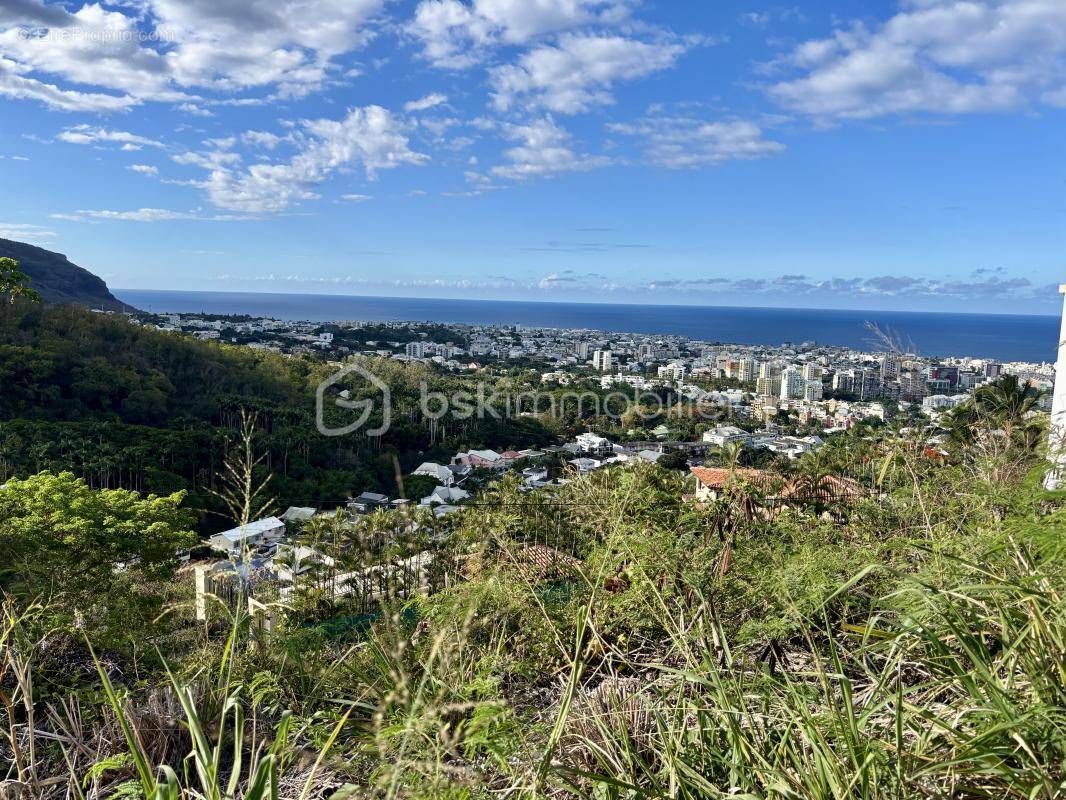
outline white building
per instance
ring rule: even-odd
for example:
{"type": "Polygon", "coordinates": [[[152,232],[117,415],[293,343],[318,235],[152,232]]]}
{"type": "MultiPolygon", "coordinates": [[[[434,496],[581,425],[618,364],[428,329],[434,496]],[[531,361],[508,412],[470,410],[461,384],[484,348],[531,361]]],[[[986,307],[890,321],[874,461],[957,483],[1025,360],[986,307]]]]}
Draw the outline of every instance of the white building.
{"type": "Polygon", "coordinates": [[[408,358],[422,359],[425,355],[425,343],[420,341],[414,341],[407,343],[405,350],[408,358]]]}
{"type": "Polygon", "coordinates": [[[739,359],[737,363],[736,375],[737,379],[743,382],[749,382],[755,379],[757,370],[757,365],[755,360],[750,358],[739,359]]]}
{"type": "Polygon", "coordinates": [[[423,462],[419,467],[414,470],[412,474],[430,477],[435,479],[445,486],[451,486],[454,481],[454,473],[446,466],[432,462],[423,462]]]}
{"type": "Polygon", "coordinates": [[[966,401],[970,396],[966,394],[960,394],[951,396],[940,394],[925,397],[922,401],[922,407],[924,412],[929,413],[951,409],[966,401]]]}
{"type": "Polygon", "coordinates": [[[262,544],[279,541],[284,538],[286,531],[284,522],[276,517],[269,517],[213,535],[208,541],[211,546],[234,555],[240,554],[242,550],[262,544]]]}
{"type": "Polygon", "coordinates": [[[703,435],[703,441],[721,447],[734,443],[744,445],[751,445],[751,436],[745,431],[734,426],[720,426],[707,431],[703,435]]]}
{"type": "Polygon", "coordinates": [[[582,457],[573,459],[568,462],[577,469],[579,473],[585,473],[599,468],[603,464],[600,460],[582,457]]]}
{"type": "Polygon", "coordinates": [[[687,369],[684,364],[674,362],[670,364],[658,367],[657,372],[658,377],[669,381],[680,382],[684,380],[687,373],[687,369]]]}
{"type": "Polygon", "coordinates": [[[801,399],[805,398],[807,382],[803,377],[802,371],[790,367],[783,372],[781,377],[780,400],[792,400],[801,399]]]}
{"type": "Polygon", "coordinates": [[[592,361],[593,369],[602,372],[610,372],[613,366],[612,350],[596,350],[593,355],[592,361]]]}
{"type": "Polygon", "coordinates": [[[435,505],[455,505],[467,499],[471,496],[469,492],[459,488],[453,487],[437,486],[431,494],[421,499],[419,505],[423,507],[435,505]]]}
{"type": "Polygon", "coordinates": [[[613,453],[613,446],[611,442],[605,438],[596,434],[589,432],[580,434],[576,437],[575,442],[581,452],[592,455],[598,455],[605,456],[613,453]]]}

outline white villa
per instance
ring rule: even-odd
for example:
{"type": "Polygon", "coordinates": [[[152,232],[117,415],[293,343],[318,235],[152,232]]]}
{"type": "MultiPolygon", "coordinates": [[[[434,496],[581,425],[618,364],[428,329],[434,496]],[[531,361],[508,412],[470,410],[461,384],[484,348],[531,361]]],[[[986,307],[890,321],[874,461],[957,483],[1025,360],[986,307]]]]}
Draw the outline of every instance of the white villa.
{"type": "Polygon", "coordinates": [[[240,553],[243,549],[271,542],[277,542],[284,538],[286,532],[285,523],[280,519],[274,516],[259,520],[216,534],[208,539],[209,544],[218,549],[226,551],[232,554],[240,553]]]}
{"type": "Polygon", "coordinates": [[[446,466],[432,462],[424,462],[411,474],[431,477],[437,480],[444,486],[451,486],[454,482],[455,475],[452,470],[446,466]]]}

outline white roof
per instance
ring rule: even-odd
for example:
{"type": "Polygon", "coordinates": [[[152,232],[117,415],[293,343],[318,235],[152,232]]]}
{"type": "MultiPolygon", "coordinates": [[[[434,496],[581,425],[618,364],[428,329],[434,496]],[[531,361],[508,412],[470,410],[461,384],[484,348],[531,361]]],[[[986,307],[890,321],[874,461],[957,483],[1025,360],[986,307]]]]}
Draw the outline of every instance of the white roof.
{"type": "Polygon", "coordinates": [[[462,489],[451,487],[437,486],[430,495],[422,499],[421,504],[427,505],[436,502],[451,503],[464,500],[470,497],[470,493],[462,489]]]}
{"type": "Polygon", "coordinates": [[[259,520],[216,534],[212,538],[221,537],[233,542],[238,542],[248,538],[253,538],[284,527],[284,523],[274,516],[259,520]]]}
{"type": "Polygon", "coordinates": [[[447,467],[433,462],[424,462],[416,468],[412,474],[425,475],[437,476],[443,480],[450,479],[453,475],[452,471],[447,467]]]}

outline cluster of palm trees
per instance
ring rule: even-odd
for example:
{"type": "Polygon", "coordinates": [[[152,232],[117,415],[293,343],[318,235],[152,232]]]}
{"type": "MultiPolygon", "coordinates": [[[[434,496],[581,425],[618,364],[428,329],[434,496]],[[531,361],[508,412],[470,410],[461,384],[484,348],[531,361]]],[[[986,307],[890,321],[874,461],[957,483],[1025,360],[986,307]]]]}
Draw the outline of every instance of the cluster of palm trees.
{"type": "Polygon", "coordinates": [[[1005,375],[996,381],[978,387],[970,400],[953,409],[945,418],[943,423],[954,441],[971,446],[980,436],[993,434],[1005,436],[1009,444],[1030,452],[1038,447],[1046,430],[1044,420],[1035,413],[1041,393],[1027,382],[1023,382],[1013,375],[1005,375]]]}

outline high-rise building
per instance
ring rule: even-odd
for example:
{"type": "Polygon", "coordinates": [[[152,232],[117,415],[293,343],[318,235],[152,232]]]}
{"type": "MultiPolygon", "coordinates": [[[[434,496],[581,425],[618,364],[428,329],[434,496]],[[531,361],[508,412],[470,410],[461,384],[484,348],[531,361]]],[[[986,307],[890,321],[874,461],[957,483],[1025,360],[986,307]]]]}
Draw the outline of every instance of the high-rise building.
{"type": "Polygon", "coordinates": [[[788,400],[803,399],[806,391],[806,384],[801,371],[792,367],[783,371],[781,376],[780,397],[783,400],[788,400]]]}
{"type": "Polygon", "coordinates": [[[881,362],[881,377],[883,382],[898,379],[900,375],[900,360],[897,354],[893,353],[887,353],[882,356],[881,362]]]}
{"type": "Polygon", "coordinates": [[[803,376],[805,380],[810,381],[820,380],[822,375],[822,370],[820,366],[816,364],[808,363],[803,366],[803,376]]]}
{"type": "Polygon", "coordinates": [[[423,358],[425,354],[425,343],[420,341],[413,341],[408,343],[405,348],[407,357],[419,359],[423,358]]]}
{"type": "Polygon", "coordinates": [[[996,379],[1002,375],[1003,365],[995,362],[987,362],[984,366],[984,377],[991,379],[996,379]]]}
{"type": "Polygon", "coordinates": [[[771,362],[764,362],[759,365],[758,372],[758,376],[756,380],[756,392],[758,396],[767,398],[780,396],[781,386],[781,370],[780,366],[771,362]]]}
{"type": "Polygon", "coordinates": [[[925,376],[918,372],[914,371],[910,371],[901,374],[899,378],[899,386],[900,398],[908,400],[921,400],[927,395],[927,388],[925,376]]]}
{"type": "Polygon", "coordinates": [[[854,370],[840,370],[835,373],[832,378],[831,387],[834,392],[845,394],[849,394],[853,392],[854,378],[854,370]]]}
{"type": "Polygon", "coordinates": [[[582,360],[587,360],[589,352],[589,343],[584,341],[580,341],[574,344],[574,352],[577,357],[582,360]]]}
{"type": "Polygon", "coordinates": [[[759,377],[756,381],[756,394],[761,397],[766,398],[779,397],[781,390],[781,376],[779,374],[775,376],[759,377]]]}
{"type": "Polygon", "coordinates": [[[750,358],[745,358],[736,361],[736,375],[737,379],[743,382],[749,382],[755,379],[757,366],[755,360],[750,358]]]}
{"type": "Polygon", "coordinates": [[[821,400],[823,395],[823,385],[820,378],[813,380],[807,380],[805,385],[804,394],[804,399],[810,402],[821,400]]]}
{"type": "Polygon", "coordinates": [[[594,369],[601,372],[611,372],[613,365],[612,350],[596,350],[593,355],[592,362],[594,369]]]}

